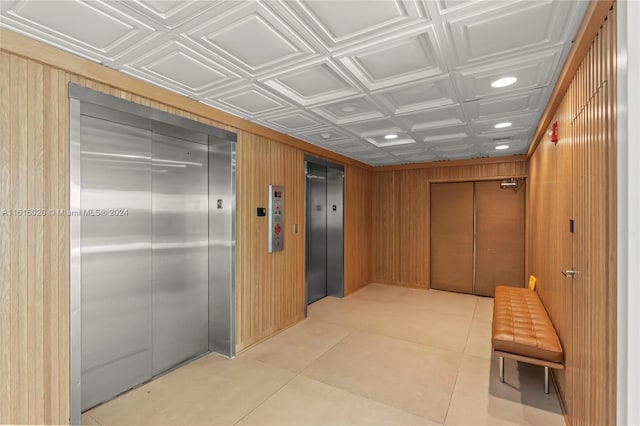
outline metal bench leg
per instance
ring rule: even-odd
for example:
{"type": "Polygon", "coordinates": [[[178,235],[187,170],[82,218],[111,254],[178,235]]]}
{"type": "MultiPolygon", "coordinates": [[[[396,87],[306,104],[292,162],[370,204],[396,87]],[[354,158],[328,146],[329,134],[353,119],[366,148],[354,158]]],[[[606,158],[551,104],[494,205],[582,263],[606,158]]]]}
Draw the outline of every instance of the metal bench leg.
{"type": "Polygon", "coordinates": [[[499,378],[500,382],[504,382],[504,357],[499,357],[499,378]]]}
{"type": "Polygon", "coordinates": [[[545,394],[549,394],[549,367],[546,367],[545,365],[545,369],[544,373],[545,377],[544,390],[545,394]]]}

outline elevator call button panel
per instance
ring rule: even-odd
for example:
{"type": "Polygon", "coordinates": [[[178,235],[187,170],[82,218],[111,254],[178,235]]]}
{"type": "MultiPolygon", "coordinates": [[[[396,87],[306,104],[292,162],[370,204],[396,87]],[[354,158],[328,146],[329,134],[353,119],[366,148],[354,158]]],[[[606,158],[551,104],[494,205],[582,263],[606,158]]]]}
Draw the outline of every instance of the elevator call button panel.
{"type": "Polygon", "coordinates": [[[284,208],[283,189],[281,186],[269,185],[268,214],[268,252],[270,253],[284,250],[284,208]]]}

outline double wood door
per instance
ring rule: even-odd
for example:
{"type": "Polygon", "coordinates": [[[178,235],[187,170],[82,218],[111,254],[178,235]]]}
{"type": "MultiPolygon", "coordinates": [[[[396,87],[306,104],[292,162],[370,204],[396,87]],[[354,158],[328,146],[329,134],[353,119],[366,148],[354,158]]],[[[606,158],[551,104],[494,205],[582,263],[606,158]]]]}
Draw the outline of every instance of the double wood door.
{"type": "Polygon", "coordinates": [[[525,184],[520,180],[517,189],[502,189],[499,181],[481,181],[477,182],[431,183],[431,260],[431,288],[450,291],[488,296],[493,296],[496,285],[506,285],[520,287],[524,286],[525,184]]]}

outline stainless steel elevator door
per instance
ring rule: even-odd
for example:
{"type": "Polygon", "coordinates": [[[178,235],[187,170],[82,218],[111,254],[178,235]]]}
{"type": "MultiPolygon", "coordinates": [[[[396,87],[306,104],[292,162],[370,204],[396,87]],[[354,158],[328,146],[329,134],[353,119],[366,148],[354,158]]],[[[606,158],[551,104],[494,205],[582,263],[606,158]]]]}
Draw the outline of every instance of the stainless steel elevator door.
{"type": "Polygon", "coordinates": [[[209,295],[208,290],[208,214],[209,210],[208,187],[208,146],[154,133],[152,146],[153,156],[153,192],[152,197],[153,233],[153,374],[155,375],[208,350],[209,295]]]}
{"type": "Polygon", "coordinates": [[[152,338],[151,275],[151,140],[150,131],[105,120],[81,116],[81,185],[80,200],[83,211],[81,226],[81,376],[82,390],[81,405],[84,410],[113,397],[151,378],[152,338]]]}
{"type": "Polygon", "coordinates": [[[307,221],[306,225],[307,267],[306,275],[307,279],[307,305],[327,296],[327,174],[326,169],[318,168],[313,168],[309,166],[306,177],[307,191],[307,221]]]}

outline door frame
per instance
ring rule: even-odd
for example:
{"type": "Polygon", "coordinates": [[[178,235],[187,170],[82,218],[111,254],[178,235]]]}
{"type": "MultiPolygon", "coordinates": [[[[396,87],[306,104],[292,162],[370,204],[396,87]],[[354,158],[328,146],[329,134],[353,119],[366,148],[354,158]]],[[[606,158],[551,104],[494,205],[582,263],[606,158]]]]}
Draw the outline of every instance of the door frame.
{"type": "Polygon", "coordinates": [[[307,205],[308,201],[307,184],[308,165],[311,164],[327,168],[327,176],[330,171],[342,174],[342,205],[341,210],[342,216],[341,237],[339,238],[341,241],[340,246],[342,255],[342,259],[340,271],[338,275],[339,282],[334,288],[331,295],[327,288],[327,294],[336,297],[344,297],[344,166],[340,164],[331,162],[305,153],[304,158],[304,207],[305,211],[304,218],[304,245],[305,249],[304,278],[303,303],[304,307],[304,317],[308,317],[308,306],[307,302],[308,286],[308,278],[307,274],[309,267],[309,263],[307,245],[307,205]]]}

